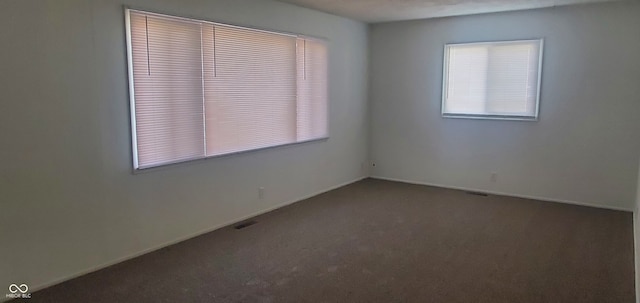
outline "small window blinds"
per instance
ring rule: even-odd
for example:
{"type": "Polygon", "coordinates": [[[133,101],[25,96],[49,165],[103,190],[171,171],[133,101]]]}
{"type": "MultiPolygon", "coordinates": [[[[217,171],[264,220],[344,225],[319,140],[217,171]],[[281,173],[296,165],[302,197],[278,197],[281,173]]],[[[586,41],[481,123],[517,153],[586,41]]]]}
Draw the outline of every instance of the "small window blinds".
{"type": "Polygon", "coordinates": [[[442,112],[444,117],[456,117],[487,118],[536,120],[538,114],[539,84],[541,68],[542,40],[527,40],[523,41],[495,42],[462,44],[451,44],[445,46],[445,59],[444,82],[442,112]]]}
{"type": "Polygon", "coordinates": [[[127,41],[129,56],[134,167],[139,169],[196,159],[328,137],[327,114],[327,48],[324,41],[290,35],[131,10],[127,10],[127,41]]]}

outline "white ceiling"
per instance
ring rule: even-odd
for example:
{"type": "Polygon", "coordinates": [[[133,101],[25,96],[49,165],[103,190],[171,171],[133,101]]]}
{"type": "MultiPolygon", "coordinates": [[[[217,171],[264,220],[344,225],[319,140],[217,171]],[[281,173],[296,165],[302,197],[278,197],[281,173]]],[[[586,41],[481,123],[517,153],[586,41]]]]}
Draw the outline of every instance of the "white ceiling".
{"type": "Polygon", "coordinates": [[[596,2],[610,2],[619,0],[280,0],[280,1],[318,10],[345,17],[370,23],[451,16],[529,9],[596,2]]]}

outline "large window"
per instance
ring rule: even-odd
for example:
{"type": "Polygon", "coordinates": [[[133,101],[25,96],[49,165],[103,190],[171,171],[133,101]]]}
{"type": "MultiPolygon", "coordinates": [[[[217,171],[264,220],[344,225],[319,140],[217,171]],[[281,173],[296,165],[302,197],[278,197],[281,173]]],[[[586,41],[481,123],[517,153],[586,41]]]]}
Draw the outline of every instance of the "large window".
{"type": "Polygon", "coordinates": [[[525,40],[515,41],[457,44],[449,44],[445,46],[444,77],[442,108],[442,116],[447,117],[478,118],[511,119],[536,120],[538,116],[539,92],[543,40],[525,40]]]}
{"type": "Polygon", "coordinates": [[[127,28],[134,167],[140,169],[184,161],[323,138],[328,137],[327,114],[327,48],[324,41],[305,37],[169,16],[127,9],[127,28]]]}

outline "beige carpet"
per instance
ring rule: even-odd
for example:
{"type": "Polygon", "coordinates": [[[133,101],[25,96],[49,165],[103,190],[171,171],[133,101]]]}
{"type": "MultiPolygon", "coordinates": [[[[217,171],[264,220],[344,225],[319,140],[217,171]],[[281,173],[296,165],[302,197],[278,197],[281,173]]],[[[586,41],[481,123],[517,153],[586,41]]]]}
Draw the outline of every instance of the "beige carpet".
{"type": "Polygon", "coordinates": [[[239,230],[228,227],[35,293],[29,302],[448,302],[561,302],[574,303],[599,302],[634,302],[634,276],[632,222],[632,213],[506,197],[471,195],[461,191],[367,179],[255,218],[256,224],[239,230]]]}

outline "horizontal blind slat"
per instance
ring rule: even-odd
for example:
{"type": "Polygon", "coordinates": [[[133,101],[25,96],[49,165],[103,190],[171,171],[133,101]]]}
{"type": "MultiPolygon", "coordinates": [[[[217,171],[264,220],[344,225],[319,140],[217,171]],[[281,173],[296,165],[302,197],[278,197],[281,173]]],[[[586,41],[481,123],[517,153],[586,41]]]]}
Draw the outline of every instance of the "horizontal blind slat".
{"type": "Polygon", "coordinates": [[[130,11],[130,36],[135,104],[135,125],[138,167],[144,168],[191,159],[309,140],[327,136],[327,49],[324,43],[269,32],[195,21],[134,11],[130,11]]]}
{"type": "Polygon", "coordinates": [[[526,41],[491,43],[484,43],[448,46],[448,50],[446,98],[443,109],[445,113],[497,115],[532,116],[536,115],[537,90],[540,41],[526,41]]]}
{"type": "Polygon", "coordinates": [[[328,135],[328,131],[327,118],[328,114],[327,93],[327,49],[325,44],[321,41],[298,39],[297,48],[297,67],[298,71],[297,80],[298,97],[297,102],[297,130],[298,128],[297,141],[303,141],[325,137],[328,135]]]}
{"type": "Polygon", "coordinates": [[[205,75],[205,96],[207,151],[208,156],[295,142],[295,102],[296,98],[295,73],[295,38],[281,35],[232,27],[212,26],[204,29],[203,40],[205,75]]]}
{"type": "Polygon", "coordinates": [[[131,40],[135,101],[136,136],[139,166],[146,167],[204,156],[204,133],[202,113],[202,70],[200,24],[130,12],[131,40]]]}

